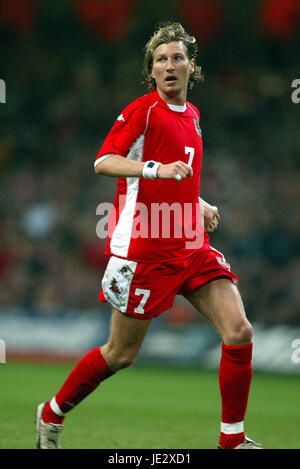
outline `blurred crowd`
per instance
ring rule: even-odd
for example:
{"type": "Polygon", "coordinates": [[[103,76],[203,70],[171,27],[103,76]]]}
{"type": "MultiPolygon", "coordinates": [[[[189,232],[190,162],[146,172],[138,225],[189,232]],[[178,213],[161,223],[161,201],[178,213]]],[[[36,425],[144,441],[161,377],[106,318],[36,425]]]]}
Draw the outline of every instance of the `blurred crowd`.
{"type": "MultiPolygon", "coordinates": [[[[55,315],[70,311],[93,311],[97,314],[105,308],[97,299],[101,280],[107,261],[104,251],[105,241],[96,237],[97,207],[100,202],[113,200],[116,187],[115,179],[94,175],[93,164],[98,150],[115,119],[129,102],[148,91],[141,85],[142,75],[143,46],[152,33],[154,25],[167,10],[146,15],[136,14],[127,34],[118,41],[107,41],[69,17],[68,11],[62,9],[51,17],[38,23],[34,31],[15,31],[3,19],[3,2],[0,2],[0,21],[1,78],[5,80],[7,89],[6,104],[0,104],[0,185],[0,314],[21,306],[32,314],[55,315]]],[[[210,236],[212,245],[224,254],[239,279],[239,286],[249,318],[254,321],[299,323],[300,294],[297,281],[300,275],[299,238],[299,164],[300,142],[299,109],[291,100],[291,81],[296,78],[296,64],[300,48],[298,27],[291,38],[269,38],[252,31],[249,39],[240,23],[240,37],[235,25],[217,34],[215,40],[201,42],[199,49],[199,62],[203,67],[205,81],[190,92],[189,99],[200,109],[204,148],[201,188],[201,196],[210,203],[218,206],[221,218],[218,230],[210,236]]],[[[178,298],[173,308],[164,315],[164,320],[177,325],[200,319],[186,301],[178,298]]],[[[189,28],[188,21],[175,14],[170,19],[180,19],[189,28]]]]}

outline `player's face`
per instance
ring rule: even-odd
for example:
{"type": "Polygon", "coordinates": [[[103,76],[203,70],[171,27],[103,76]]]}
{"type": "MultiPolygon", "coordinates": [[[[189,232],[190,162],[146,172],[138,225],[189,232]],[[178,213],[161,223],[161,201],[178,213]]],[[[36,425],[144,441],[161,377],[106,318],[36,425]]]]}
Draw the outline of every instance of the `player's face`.
{"type": "Polygon", "coordinates": [[[172,104],[184,104],[186,97],[189,78],[194,69],[194,60],[189,60],[186,47],[182,41],[176,41],[168,43],[162,44],[157,47],[154,53],[152,71],[152,76],[155,80],[158,93],[164,100],[172,104]]]}

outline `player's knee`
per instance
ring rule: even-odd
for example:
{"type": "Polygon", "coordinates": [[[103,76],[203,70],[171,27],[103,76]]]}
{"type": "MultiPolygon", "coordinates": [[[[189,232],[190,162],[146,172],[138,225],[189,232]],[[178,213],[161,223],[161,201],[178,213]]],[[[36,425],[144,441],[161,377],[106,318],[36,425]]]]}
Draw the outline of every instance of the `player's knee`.
{"type": "Polygon", "coordinates": [[[111,369],[115,371],[131,366],[134,362],[135,358],[135,354],[127,351],[111,350],[106,355],[106,359],[111,369]]]}
{"type": "Polygon", "coordinates": [[[251,324],[246,320],[238,324],[225,334],[224,335],[223,339],[226,344],[231,345],[245,345],[251,342],[253,334],[253,332],[251,324]]]}
{"type": "Polygon", "coordinates": [[[124,353],[115,358],[114,365],[115,369],[118,370],[122,369],[127,368],[133,364],[135,360],[135,355],[128,353],[124,353]]]}

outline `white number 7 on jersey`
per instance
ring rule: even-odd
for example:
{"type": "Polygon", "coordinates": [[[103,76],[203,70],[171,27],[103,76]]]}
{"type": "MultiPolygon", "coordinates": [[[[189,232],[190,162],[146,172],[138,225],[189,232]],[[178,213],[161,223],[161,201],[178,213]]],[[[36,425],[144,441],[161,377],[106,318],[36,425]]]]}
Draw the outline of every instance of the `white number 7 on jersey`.
{"type": "Polygon", "coordinates": [[[150,290],[137,288],[135,290],[135,295],[139,296],[142,295],[144,295],[143,296],[139,304],[134,310],[135,313],[140,314],[144,314],[144,309],[143,309],[147,300],[148,300],[150,294],[150,290]]]}
{"type": "Polygon", "coordinates": [[[192,147],[185,146],[185,154],[189,154],[190,156],[189,155],[188,165],[191,166],[192,166],[193,159],[194,157],[195,149],[192,147]]]}

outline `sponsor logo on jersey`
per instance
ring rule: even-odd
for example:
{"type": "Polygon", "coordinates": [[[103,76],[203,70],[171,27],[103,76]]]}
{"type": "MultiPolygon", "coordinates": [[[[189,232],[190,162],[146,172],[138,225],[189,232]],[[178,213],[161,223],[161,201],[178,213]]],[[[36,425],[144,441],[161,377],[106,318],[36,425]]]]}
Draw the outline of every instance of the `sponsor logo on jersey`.
{"type": "Polygon", "coordinates": [[[228,263],[223,259],[219,257],[216,257],[216,258],[220,265],[221,265],[227,269],[230,270],[230,264],[228,263]]]}
{"type": "Polygon", "coordinates": [[[125,120],[123,114],[120,114],[117,118],[118,121],[124,121],[125,123],[125,120]]]}
{"type": "Polygon", "coordinates": [[[200,137],[202,136],[202,132],[200,127],[199,122],[197,119],[193,119],[194,125],[195,125],[195,129],[197,133],[200,137]]]}

